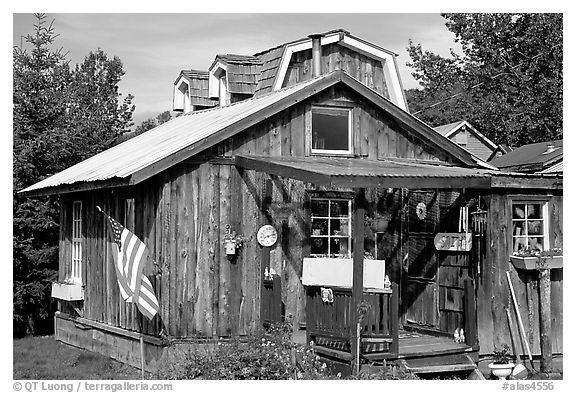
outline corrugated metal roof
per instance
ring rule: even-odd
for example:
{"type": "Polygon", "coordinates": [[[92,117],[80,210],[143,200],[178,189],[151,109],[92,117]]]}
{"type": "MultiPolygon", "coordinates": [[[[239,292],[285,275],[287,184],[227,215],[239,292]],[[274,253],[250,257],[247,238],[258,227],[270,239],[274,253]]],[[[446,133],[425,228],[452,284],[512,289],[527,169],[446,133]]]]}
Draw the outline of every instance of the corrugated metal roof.
{"type": "Polygon", "coordinates": [[[441,165],[420,164],[412,161],[390,160],[372,160],[353,158],[319,157],[300,157],[288,156],[276,157],[245,155],[238,155],[235,164],[248,168],[305,181],[332,186],[340,186],[348,184],[353,187],[367,180],[374,184],[388,182],[392,188],[398,185],[395,181],[401,180],[403,185],[416,180],[427,180],[427,186],[441,187],[443,183],[449,180],[456,180],[462,183],[461,187],[466,187],[474,182],[475,186],[489,187],[492,171],[441,165]]]}
{"type": "Polygon", "coordinates": [[[25,192],[79,182],[91,182],[112,179],[125,178],[183,149],[191,146],[209,136],[293,94],[297,93],[310,85],[333,75],[327,74],[321,77],[260,96],[223,107],[195,112],[180,116],[133,138],[98,154],[23,190],[25,192]]]}

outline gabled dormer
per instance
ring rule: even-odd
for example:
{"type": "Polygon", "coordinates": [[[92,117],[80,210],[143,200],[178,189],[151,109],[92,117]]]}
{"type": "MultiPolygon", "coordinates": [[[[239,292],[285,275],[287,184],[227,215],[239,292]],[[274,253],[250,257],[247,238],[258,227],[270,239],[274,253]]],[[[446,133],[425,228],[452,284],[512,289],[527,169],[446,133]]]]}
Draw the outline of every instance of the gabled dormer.
{"type": "Polygon", "coordinates": [[[182,70],[180,74],[174,83],[173,102],[173,110],[185,113],[192,111],[210,108],[217,105],[219,101],[210,99],[208,92],[209,87],[207,71],[191,70],[182,70]]]}
{"type": "Polygon", "coordinates": [[[260,74],[262,63],[257,57],[251,56],[228,54],[218,54],[209,69],[209,97],[213,99],[218,99],[220,106],[223,106],[252,97],[254,94],[260,74]]]}

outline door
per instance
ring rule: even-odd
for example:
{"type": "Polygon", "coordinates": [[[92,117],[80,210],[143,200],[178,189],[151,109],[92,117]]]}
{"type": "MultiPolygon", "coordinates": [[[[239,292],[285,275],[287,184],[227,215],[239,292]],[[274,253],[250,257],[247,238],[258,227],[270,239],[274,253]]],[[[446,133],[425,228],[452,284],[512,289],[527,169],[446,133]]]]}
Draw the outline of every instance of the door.
{"type": "Polygon", "coordinates": [[[406,237],[404,259],[403,264],[404,286],[402,302],[406,325],[431,329],[439,329],[438,284],[438,259],[434,244],[434,235],[438,231],[439,211],[438,194],[434,191],[408,191],[405,201],[405,221],[404,232],[406,237]]]}

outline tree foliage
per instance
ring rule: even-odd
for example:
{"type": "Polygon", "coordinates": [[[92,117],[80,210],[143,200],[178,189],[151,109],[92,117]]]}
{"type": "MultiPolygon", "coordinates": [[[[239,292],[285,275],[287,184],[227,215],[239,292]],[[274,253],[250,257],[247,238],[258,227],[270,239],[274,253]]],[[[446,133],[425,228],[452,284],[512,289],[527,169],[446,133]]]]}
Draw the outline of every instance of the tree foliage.
{"type": "Polygon", "coordinates": [[[38,14],[33,34],[25,36],[26,47],[14,47],[13,52],[13,269],[14,274],[13,291],[14,310],[13,314],[14,334],[19,335],[27,333],[35,334],[49,331],[52,325],[49,319],[50,307],[50,283],[57,278],[58,258],[58,243],[59,205],[56,197],[29,198],[18,193],[22,189],[109,147],[117,136],[127,131],[130,126],[134,108],[131,104],[132,96],[128,95],[121,103],[117,85],[124,73],[121,62],[118,58],[110,59],[100,50],[89,54],[81,65],[71,69],[62,51],[52,49],[57,37],[52,24],[47,24],[46,15],[38,14]]]}
{"type": "Polygon", "coordinates": [[[447,21],[446,26],[455,36],[455,42],[461,44],[463,54],[459,55],[452,51],[450,57],[444,58],[410,41],[408,49],[414,76],[423,88],[407,90],[407,97],[411,112],[424,121],[434,126],[466,119],[481,132],[497,143],[504,143],[514,146],[562,138],[562,66],[563,46],[562,14],[443,14],[447,21]]]}

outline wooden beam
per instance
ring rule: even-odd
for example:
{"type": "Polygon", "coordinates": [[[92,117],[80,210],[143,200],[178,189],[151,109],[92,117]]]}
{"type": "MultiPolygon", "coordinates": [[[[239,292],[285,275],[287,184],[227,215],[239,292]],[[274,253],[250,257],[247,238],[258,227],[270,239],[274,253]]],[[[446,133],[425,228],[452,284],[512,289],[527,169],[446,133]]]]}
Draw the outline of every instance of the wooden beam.
{"type": "Polygon", "coordinates": [[[540,343],[542,356],[542,360],[540,365],[542,373],[552,373],[552,344],[551,301],[551,292],[550,269],[539,269],[540,310],[540,319],[541,323],[540,328],[540,343]]]}
{"type": "Polygon", "coordinates": [[[390,333],[393,340],[390,347],[390,353],[395,354],[399,354],[399,301],[399,285],[395,282],[391,284],[392,292],[389,316],[390,320],[390,333]]]}
{"type": "Polygon", "coordinates": [[[492,175],[491,188],[505,188],[528,189],[563,189],[563,176],[543,177],[532,176],[528,175],[524,176],[507,175],[504,174],[500,175],[492,175]]]}
{"type": "Polygon", "coordinates": [[[246,169],[250,169],[278,176],[295,179],[320,185],[330,186],[330,176],[305,169],[291,167],[286,165],[275,163],[244,156],[236,156],[235,161],[236,165],[246,169]]]}
{"type": "Polygon", "coordinates": [[[109,188],[113,188],[127,186],[129,185],[129,178],[115,178],[106,180],[90,182],[83,182],[71,184],[65,184],[57,186],[24,192],[19,192],[28,197],[38,197],[42,196],[63,194],[77,192],[93,190],[97,190],[109,188]]]}
{"type": "Polygon", "coordinates": [[[335,187],[365,188],[378,187],[406,188],[411,189],[434,189],[439,187],[444,188],[464,188],[489,189],[491,180],[489,176],[481,177],[425,177],[427,176],[417,177],[389,176],[330,176],[330,186],[335,187]]]}
{"type": "MultiPolygon", "coordinates": [[[[258,244],[257,246],[261,249],[260,279],[261,296],[260,297],[260,314],[261,318],[260,325],[262,326],[265,322],[265,312],[264,307],[267,300],[265,299],[266,293],[264,285],[265,273],[266,269],[270,270],[270,247],[264,247],[258,244]]],[[[265,180],[261,205],[262,219],[261,225],[272,224],[268,212],[269,207],[272,201],[272,183],[270,178],[265,180]]],[[[272,290],[276,289],[275,285],[272,290]]]]}
{"type": "Polygon", "coordinates": [[[478,346],[478,337],[477,322],[476,318],[477,314],[474,285],[474,281],[469,277],[464,278],[464,319],[466,344],[472,347],[478,346]]]}
{"type": "Polygon", "coordinates": [[[109,325],[95,321],[90,320],[82,317],[71,317],[66,314],[61,312],[56,312],[56,318],[64,319],[83,325],[103,331],[126,337],[131,338],[135,340],[139,340],[142,335],[144,341],[152,344],[160,346],[164,345],[164,341],[160,338],[137,332],[131,331],[114,326],[109,325]]]}
{"type": "MultiPolygon", "coordinates": [[[[356,326],[359,321],[360,315],[358,308],[363,298],[363,282],[364,248],[365,203],[365,189],[359,189],[354,202],[354,219],[352,225],[353,230],[352,234],[353,238],[353,267],[352,290],[352,314],[355,318],[351,318],[349,327],[351,348],[353,363],[360,355],[361,348],[357,346],[357,330],[356,326]]],[[[359,367],[356,363],[352,370],[355,370],[359,367]]]]}

